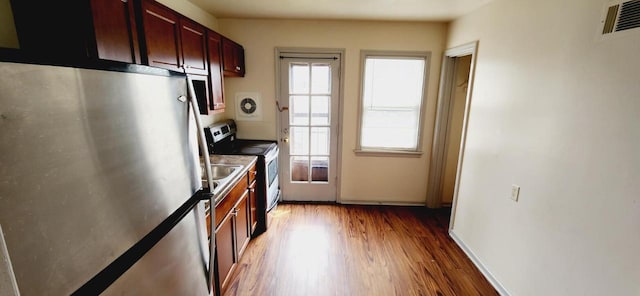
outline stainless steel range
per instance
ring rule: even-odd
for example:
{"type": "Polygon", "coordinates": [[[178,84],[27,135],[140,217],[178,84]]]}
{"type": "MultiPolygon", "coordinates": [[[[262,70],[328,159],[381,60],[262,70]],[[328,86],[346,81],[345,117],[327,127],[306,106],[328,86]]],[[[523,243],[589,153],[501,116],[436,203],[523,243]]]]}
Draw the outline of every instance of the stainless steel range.
{"type": "Polygon", "coordinates": [[[258,209],[267,209],[258,213],[258,233],[265,231],[268,223],[266,213],[275,207],[280,197],[280,192],[278,174],[278,157],[279,151],[276,141],[236,139],[237,128],[236,123],[232,120],[226,120],[226,121],[215,123],[205,129],[205,133],[210,153],[220,155],[253,155],[259,157],[257,168],[258,174],[256,188],[258,200],[258,209]]]}

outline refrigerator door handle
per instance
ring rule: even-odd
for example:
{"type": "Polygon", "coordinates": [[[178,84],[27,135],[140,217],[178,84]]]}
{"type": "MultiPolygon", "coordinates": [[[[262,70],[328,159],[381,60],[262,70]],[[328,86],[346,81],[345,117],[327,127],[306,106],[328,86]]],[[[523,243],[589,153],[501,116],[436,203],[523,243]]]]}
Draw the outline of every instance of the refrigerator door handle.
{"type": "MultiPolygon", "coordinates": [[[[211,164],[208,148],[203,126],[199,114],[199,108],[193,84],[192,78],[187,74],[187,83],[188,95],[190,102],[192,112],[193,112],[198,132],[200,148],[204,159],[205,171],[207,184],[214,184],[212,179],[211,164]]],[[[214,271],[215,245],[215,232],[211,231],[209,247],[208,281],[207,286],[209,289],[209,295],[213,294],[214,271]]],[[[211,218],[209,228],[214,230],[215,212],[210,209],[214,207],[214,198],[212,185],[208,187],[208,193],[210,208],[209,213],[211,218]]]]}

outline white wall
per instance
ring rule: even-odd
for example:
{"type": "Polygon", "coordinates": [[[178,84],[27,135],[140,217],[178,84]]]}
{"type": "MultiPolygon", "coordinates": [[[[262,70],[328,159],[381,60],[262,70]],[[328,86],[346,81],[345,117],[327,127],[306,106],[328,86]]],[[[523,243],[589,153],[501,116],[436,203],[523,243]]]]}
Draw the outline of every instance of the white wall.
{"type": "Polygon", "coordinates": [[[261,92],[264,103],[264,118],[263,122],[249,123],[239,122],[240,138],[276,139],[275,74],[275,47],[346,48],[344,87],[344,120],[342,124],[342,175],[341,200],[360,202],[364,201],[424,204],[426,196],[426,184],[435,110],[439,72],[446,34],[446,24],[437,23],[339,21],[262,20],[256,19],[218,19],[222,33],[243,45],[245,49],[247,74],[245,78],[229,78],[225,80],[225,90],[228,101],[227,117],[235,117],[233,100],[236,92],[247,91],[261,92]],[[432,56],[424,125],[423,155],[419,158],[385,157],[371,157],[355,156],[357,117],[357,107],[360,85],[360,53],[361,49],[383,50],[432,51],[432,56]]]}
{"type": "Polygon", "coordinates": [[[455,223],[453,231],[512,295],[640,295],[640,58],[640,32],[606,41],[597,40],[596,33],[605,0],[523,0],[517,1],[497,0],[491,4],[453,22],[450,28],[448,48],[479,39],[476,73],[455,223]],[[520,201],[516,203],[509,199],[512,183],[521,185],[520,201]]]}
{"type": "Polygon", "coordinates": [[[213,30],[218,30],[218,22],[217,18],[187,0],[154,0],[178,12],[183,15],[188,17],[197,22],[213,30]]]}

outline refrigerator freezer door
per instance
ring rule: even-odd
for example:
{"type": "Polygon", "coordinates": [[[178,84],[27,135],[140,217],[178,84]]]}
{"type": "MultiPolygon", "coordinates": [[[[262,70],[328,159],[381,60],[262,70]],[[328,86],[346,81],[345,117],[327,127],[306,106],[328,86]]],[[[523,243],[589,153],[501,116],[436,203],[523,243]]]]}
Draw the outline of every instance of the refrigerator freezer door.
{"type": "MultiPolygon", "coordinates": [[[[8,252],[11,257],[17,283],[22,295],[64,295],[74,291],[138,241],[201,188],[195,123],[190,119],[188,104],[177,99],[186,95],[186,80],[184,76],[162,76],[49,66],[9,63],[0,63],[0,123],[2,138],[0,146],[0,224],[3,228],[8,252]]],[[[203,246],[207,235],[200,231],[200,235],[182,234],[190,241],[178,244],[164,243],[163,250],[173,249],[181,252],[185,245],[203,246]]],[[[188,254],[184,261],[194,263],[189,268],[202,272],[208,266],[204,259],[197,265],[188,254]]]]}

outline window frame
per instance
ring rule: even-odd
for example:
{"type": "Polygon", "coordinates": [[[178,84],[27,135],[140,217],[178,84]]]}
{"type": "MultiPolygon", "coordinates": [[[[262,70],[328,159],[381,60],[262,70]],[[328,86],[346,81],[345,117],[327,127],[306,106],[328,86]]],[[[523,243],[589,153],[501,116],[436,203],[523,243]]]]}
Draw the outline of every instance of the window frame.
{"type": "Polygon", "coordinates": [[[423,129],[427,98],[429,78],[429,74],[431,59],[431,52],[427,51],[390,51],[368,50],[360,50],[360,91],[358,103],[357,130],[356,148],[354,151],[356,155],[375,156],[408,156],[419,157],[422,155],[423,133],[423,129]],[[365,72],[365,67],[367,58],[377,58],[375,57],[386,58],[396,58],[400,59],[405,58],[420,58],[425,60],[425,64],[423,76],[423,85],[418,122],[417,130],[418,135],[416,149],[411,149],[376,147],[362,147],[362,137],[364,104],[365,72]]]}

